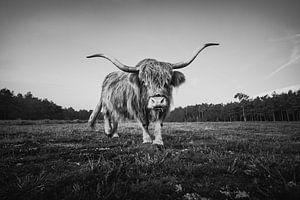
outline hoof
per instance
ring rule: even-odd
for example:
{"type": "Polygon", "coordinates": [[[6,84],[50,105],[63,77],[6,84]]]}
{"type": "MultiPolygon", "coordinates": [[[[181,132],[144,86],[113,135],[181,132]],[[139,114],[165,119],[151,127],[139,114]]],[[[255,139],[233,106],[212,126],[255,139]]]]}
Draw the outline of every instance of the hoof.
{"type": "Polygon", "coordinates": [[[143,143],[139,146],[146,147],[151,147],[152,145],[152,143],[143,143]]]}
{"type": "Polygon", "coordinates": [[[152,144],[153,142],[151,138],[146,138],[148,139],[143,139],[143,144],[152,144]]]}
{"type": "Polygon", "coordinates": [[[87,126],[86,130],[89,131],[95,131],[95,126],[87,126]]]}
{"type": "Polygon", "coordinates": [[[155,140],[154,139],[153,144],[163,146],[164,145],[163,141],[159,140],[155,140]]]}
{"type": "Polygon", "coordinates": [[[106,134],[105,132],[105,134],[108,138],[112,138],[113,136],[113,134],[106,134]]]}
{"type": "Polygon", "coordinates": [[[107,134],[105,133],[106,136],[110,138],[119,138],[119,135],[117,133],[113,133],[107,134]]]}
{"type": "Polygon", "coordinates": [[[143,141],[143,144],[152,144],[152,141],[143,141]]]}

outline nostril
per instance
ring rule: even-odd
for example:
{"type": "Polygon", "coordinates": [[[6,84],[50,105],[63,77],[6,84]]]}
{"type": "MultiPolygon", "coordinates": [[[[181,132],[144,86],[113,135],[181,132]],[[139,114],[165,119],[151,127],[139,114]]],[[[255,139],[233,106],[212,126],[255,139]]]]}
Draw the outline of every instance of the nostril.
{"type": "Polygon", "coordinates": [[[165,103],[165,98],[162,98],[160,102],[161,104],[165,103]]]}
{"type": "Polygon", "coordinates": [[[151,99],[151,103],[155,103],[155,101],[152,97],[151,99]]]}

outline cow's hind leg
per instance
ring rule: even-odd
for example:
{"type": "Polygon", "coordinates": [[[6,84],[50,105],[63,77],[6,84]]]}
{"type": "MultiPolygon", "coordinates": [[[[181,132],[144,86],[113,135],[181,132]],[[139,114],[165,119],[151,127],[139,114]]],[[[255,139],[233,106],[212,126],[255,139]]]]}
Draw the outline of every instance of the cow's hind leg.
{"type": "Polygon", "coordinates": [[[88,121],[88,125],[93,129],[95,128],[96,120],[101,110],[102,106],[101,100],[100,100],[90,116],[88,121]]]}
{"type": "Polygon", "coordinates": [[[108,137],[119,137],[119,136],[116,132],[118,125],[118,123],[113,117],[112,118],[110,114],[106,113],[104,115],[104,126],[105,132],[108,137]]]}
{"type": "Polygon", "coordinates": [[[104,116],[104,126],[105,134],[110,137],[112,136],[112,132],[111,119],[110,115],[107,113],[105,113],[104,116]]]}

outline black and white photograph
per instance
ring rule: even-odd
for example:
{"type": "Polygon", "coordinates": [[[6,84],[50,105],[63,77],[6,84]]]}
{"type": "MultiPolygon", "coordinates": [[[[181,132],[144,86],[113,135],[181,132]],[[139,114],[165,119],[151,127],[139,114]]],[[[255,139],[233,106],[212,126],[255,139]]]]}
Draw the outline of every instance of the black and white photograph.
{"type": "Polygon", "coordinates": [[[197,200],[295,200],[300,198],[300,0],[46,0],[0,0],[0,199],[9,200],[197,200]]]}

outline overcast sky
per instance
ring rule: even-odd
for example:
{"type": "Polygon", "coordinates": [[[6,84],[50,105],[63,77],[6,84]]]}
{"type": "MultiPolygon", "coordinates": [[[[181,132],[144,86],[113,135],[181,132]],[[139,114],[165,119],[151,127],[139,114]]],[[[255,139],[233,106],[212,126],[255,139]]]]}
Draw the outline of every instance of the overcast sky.
{"type": "Polygon", "coordinates": [[[76,109],[93,109],[100,97],[101,85],[104,78],[109,72],[117,70],[115,66],[105,59],[85,59],[87,55],[98,53],[106,53],[115,57],[125,64],[133,66],[146,57],[173,63],[182,61],[189,57],[197,48],[208,42],[219,42],[220,46],[207,48],[190,66],[181,70],[186,76],[186,83],[174,91],[174,107],[203,103],[226,103],[234,100],[233,96],[238,92],[243,92],[251,96],[283,88],[300,88],[300,0],[228,0],[190,1],[170,0],[166,1],[158,0],[114,0],[110,1],[98,0],[50,0],[0,0],[0,88],[6,88],[14,90],[15,94],[31,91],[34,96],[51,100],[64,107],[72,106],[76,109]]]}

